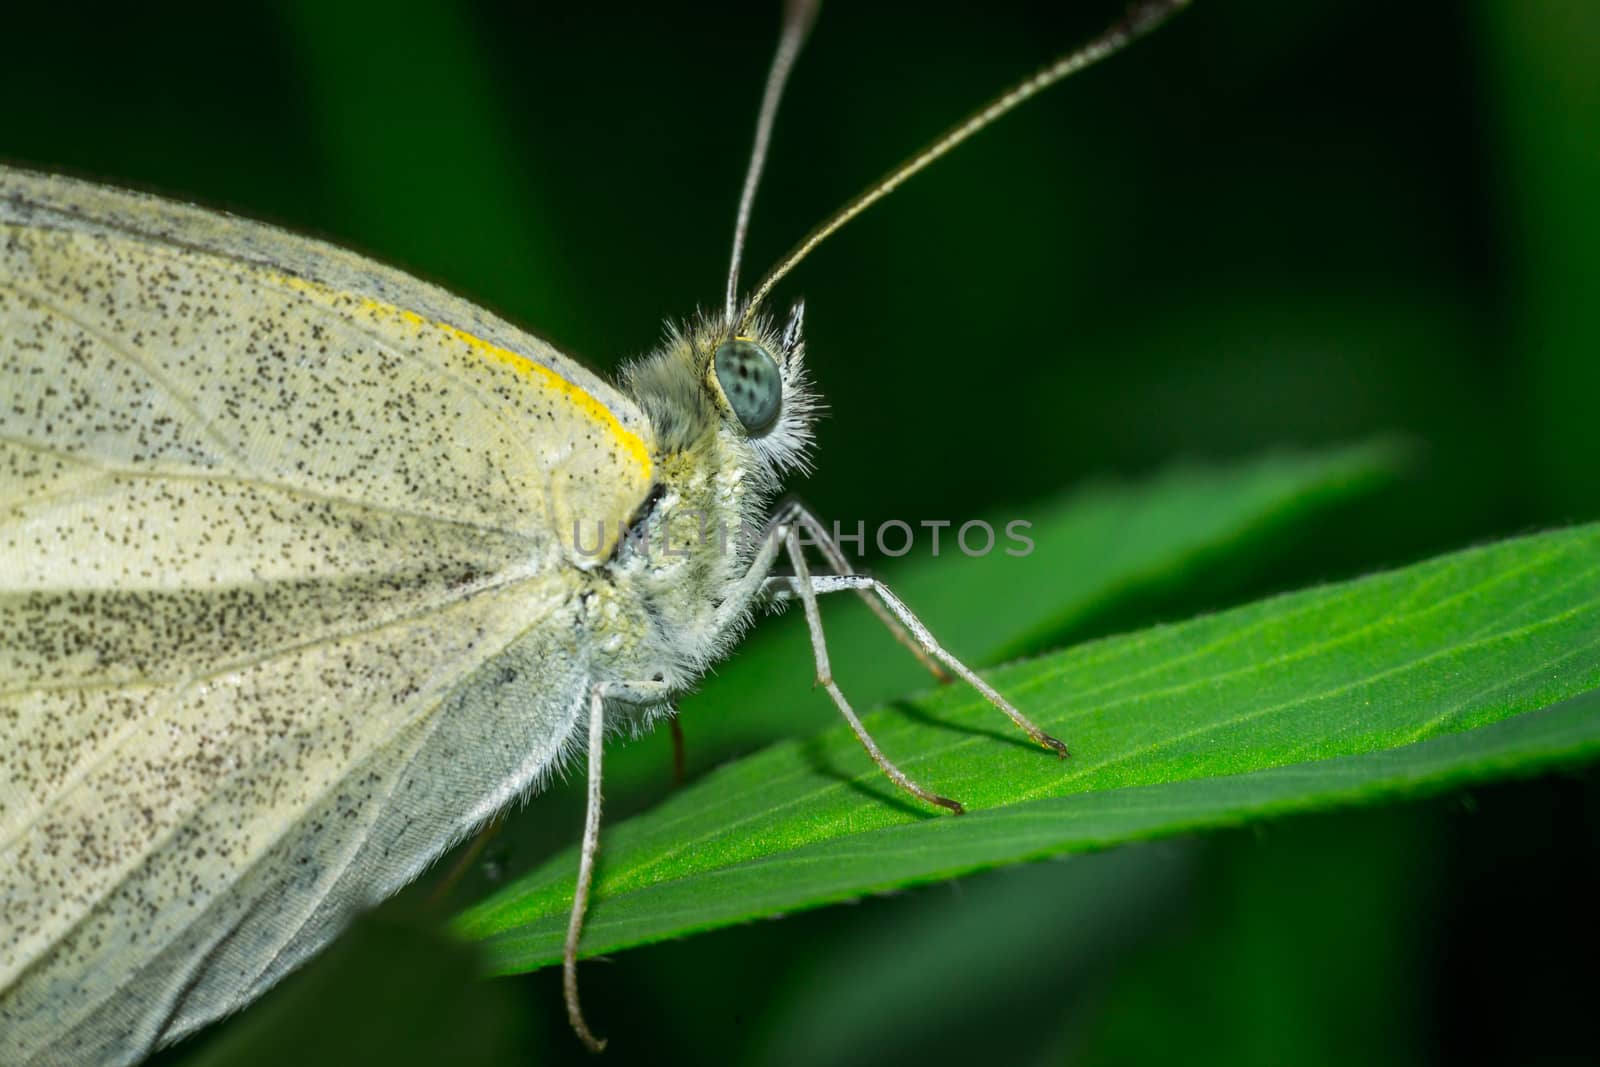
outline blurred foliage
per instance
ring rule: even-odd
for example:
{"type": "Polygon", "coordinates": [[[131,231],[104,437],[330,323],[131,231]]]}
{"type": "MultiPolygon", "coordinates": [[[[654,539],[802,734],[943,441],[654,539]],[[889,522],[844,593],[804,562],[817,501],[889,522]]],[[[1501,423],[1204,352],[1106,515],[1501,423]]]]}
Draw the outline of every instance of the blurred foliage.
{"type": "MultiPolygon", "coordinates": [[[[1600,515],[1600,439],[1588,410],[1600,388],[1600,304],[1588,298],[1599,252],[1600,9],[1588,0],[1395,6],[1370,0],[1202,0],[1154,39],[1026,108],[843,232],[779,291],[808,299],[809,352],[832,413],[819,429],[819,473],[795,487],[829,517],[962,519],[1027,506],[1093,476],[1135,476],[1181,456],[1218,459],[1398,432],[1423,444],[1419,474],[1405,489],[1328,518],[1250,581],[1208,585],[1202,572],[1101,625],[1121,629],[1420,558],[1461,544],[1600,515]]],[[[1264,835],[1228,834],[1193,842],[1181,863],[1139,867],[1148,850],[1024,869],[629,953],[584,975],[596,1024],[658,1062],[788,1058],[852,1048],[950,1058],[1312,1060],[1307,1048],[1415,1062],[1484,1054],[1529,1061],[1586,1055],[1600,792],[1592,775],[1505,786],[1395,812],[1283,822],[1264,835]],[[978,958],[985,914],[1014,965],[978,958]],[[892,968],[894,936],[915,938],[914,973],[892,968]],[[943,973],[925,999],[905,999],[904,982],[943,973]],[[1105,924],[1086,930],[1049,901],[1105,924]],[[1033,916],[1040,952],[1015,931],[1033,916]]],[[[662,319],[719,300],[732,209],[777,16],[759,4],[253,3],[192,3],[8,9],[0,89],[0,159],[163,191],[317,232],[449,284],[603,369],[652,344],[662,319]]],[[[747,277],[853,191],[977,102],[1105,21],[1116,2],[827,6],[794,79],[756,215],[747,277]]],[[[563,1028],[555,975],[481,986],[428,952],[404,901],[278,993],[315,989],[299,1062],[438,1062],[440,1047],[481,1048],[483,1060],[584,1058],[563,1028]]],[[[221,1052],[251,1016],[208,1039],[221,1052]]]]}

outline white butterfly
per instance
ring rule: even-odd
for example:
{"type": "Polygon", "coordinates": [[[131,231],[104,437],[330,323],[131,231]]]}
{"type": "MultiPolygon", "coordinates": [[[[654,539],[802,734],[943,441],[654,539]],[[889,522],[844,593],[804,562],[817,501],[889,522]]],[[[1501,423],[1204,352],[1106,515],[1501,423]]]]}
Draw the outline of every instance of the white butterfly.
{"type": "Polygon", "coordinates": [[[798,536],[821,528],[797,505],[767,513],[783,473],[804,462],[812,410],[798,307],[780,330],[758,313],[774,282],[829,232],[1000,113],[1148,28],[1183,1],[1138,5],[1126,21],[1000,99],[840,213],[737,304],[737,254],[778,92],[810,18],[794,4],[762,110],[724,313],[692,322],[611,386],[535,338],[446,292],[342,250],[222,214],[62,178],[0,169],[0,902],[0,1064],[129,1062],[252,1000],[329,940],[356,910],[391,894],[457,840],[586,748],[591,800],[567,954],[568,1010],[586,1042],[572,968],[598,835],[601,742],[607,728],[648,725],[732,643],[761,603],[799,598],[811,625],[820,678],[886,774],[922,800],[960,809],[908,779],[873,745],[829,675],[815,596],[849,588],[868,595],[909,645],[966,678],[1043,744],[1065,751],[939,647],[892,593],[850,569],[823,534],[821,550],[834,575],[811,577],[798,536]],[[697,537],[705,529],[768,529],[755,543],[697,537]],[[651,551],[652,527],[691,553],[651,551]],[[784,555],[793,575],[770,577],[784,555]]]}

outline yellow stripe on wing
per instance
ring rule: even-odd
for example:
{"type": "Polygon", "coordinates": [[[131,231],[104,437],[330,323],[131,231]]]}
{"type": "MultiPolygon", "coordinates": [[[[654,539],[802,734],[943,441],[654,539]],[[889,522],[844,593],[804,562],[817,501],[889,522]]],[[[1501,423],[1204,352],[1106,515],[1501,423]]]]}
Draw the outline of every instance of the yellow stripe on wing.
{"type": "Polygon", "coordinates": [[[622,425],[611,410],[585,390],[552,369],[508,349],[495,345],[449,323],[434,321],[414,312],[365,296],[358,297],[294,275],[283,275],[278,279],[286,287],[331,301],[339,299],[353,300],[358,309],[376,318],[394,318],[420,330],[434,329],[463,342],[480,357],[505,365],[526,380],[555,393],[593,422],[639,465],[642,480],[649,481],[653,467],[648,448],[640,437],[622,425]]]}

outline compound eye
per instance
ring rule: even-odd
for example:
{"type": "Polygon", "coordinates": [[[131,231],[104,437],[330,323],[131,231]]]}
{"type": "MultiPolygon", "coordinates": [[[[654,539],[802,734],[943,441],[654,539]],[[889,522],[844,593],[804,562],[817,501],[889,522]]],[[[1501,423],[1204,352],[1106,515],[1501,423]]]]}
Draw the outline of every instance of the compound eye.
{"type": "Polygon", "coordinates": [[[749,434],[758,435],[770,429],[777,418],[781,407],[783,381],[777,362],[763,347],[752,341],[737,339],[722,343],[713,355],[716,378],[734,413],[749,434]]]}

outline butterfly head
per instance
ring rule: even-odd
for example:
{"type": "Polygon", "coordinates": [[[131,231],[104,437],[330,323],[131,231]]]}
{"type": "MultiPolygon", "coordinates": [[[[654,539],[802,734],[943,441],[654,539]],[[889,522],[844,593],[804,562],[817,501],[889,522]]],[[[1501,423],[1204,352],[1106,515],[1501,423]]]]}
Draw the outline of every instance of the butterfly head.
{"type": "Polygon", "coordinates": [[[759,314],[740,329],[720,317],[702,316],[682,327],[670,327],[662,347],[624,369],[621,383],[640,405],[651,423],[656,448],[664,456],[705,456],[705,462],[754,474],[760,489],[771,490],[787,472],[807,469],[813,422],[820,408],[804,363],[803,303],[797,303],[781,326],[759,314]]]}

